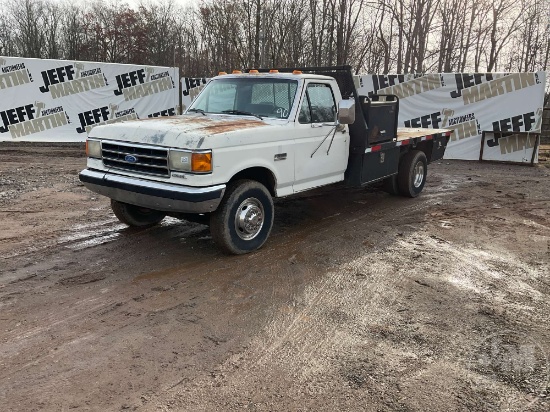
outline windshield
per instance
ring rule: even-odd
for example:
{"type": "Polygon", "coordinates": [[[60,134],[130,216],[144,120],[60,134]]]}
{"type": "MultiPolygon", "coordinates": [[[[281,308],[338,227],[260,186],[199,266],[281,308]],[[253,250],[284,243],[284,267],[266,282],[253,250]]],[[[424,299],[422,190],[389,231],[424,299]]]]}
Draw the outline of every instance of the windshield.
{"type": "Polygon", "coordinates": [[[298,86],[298,82],[294,80],[270,78],[252,78],[248,76],[240,78],[226,78],[216,79],[210,82],[199,96],[191,105],[188,111],[194,112],[236,114],[247,114],[264,117],[287,119],[293,104],[298,86]]]}

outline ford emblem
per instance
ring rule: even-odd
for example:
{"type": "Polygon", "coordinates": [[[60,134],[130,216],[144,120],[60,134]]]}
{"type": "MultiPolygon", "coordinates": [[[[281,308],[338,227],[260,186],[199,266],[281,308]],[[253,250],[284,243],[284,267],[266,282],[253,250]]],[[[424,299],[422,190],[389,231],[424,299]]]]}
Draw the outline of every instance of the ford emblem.
{"type": "Polygon", "coordinates": [[[130,163],[136,163],[138,159],[135,156],[131,155],[126,155],[124,159],[126,159],[124,160],[130,163]]]}

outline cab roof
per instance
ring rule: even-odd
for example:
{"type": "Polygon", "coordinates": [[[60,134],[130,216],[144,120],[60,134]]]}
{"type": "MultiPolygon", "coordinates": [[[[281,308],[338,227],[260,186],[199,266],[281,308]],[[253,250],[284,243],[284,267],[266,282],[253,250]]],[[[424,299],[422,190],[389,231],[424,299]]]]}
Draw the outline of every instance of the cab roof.
{"type": "Polygon", "coordinates": [[[334,80],[334,78],[330,76],[319,75],[306,73],[296,74],[284,72],[280,73],[250,73],[228,74],[224,74],[213,77],[213,79],[232,78],[268,78],[287,79],[292,80],[307,79],[330,80],[334,80]]]}

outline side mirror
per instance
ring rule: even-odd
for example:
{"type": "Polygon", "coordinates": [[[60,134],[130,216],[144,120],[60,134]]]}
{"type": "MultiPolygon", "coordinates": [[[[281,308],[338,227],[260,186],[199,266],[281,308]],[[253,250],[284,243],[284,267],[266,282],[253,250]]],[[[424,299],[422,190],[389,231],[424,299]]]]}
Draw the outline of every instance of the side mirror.
{"type": "Polygon", "coordinates": [[[354,123],[355,119],[355,99],[349,99],[347,100],[340,100],[338,107],[338,120],[340,124],[350,124],[354,123]]]}

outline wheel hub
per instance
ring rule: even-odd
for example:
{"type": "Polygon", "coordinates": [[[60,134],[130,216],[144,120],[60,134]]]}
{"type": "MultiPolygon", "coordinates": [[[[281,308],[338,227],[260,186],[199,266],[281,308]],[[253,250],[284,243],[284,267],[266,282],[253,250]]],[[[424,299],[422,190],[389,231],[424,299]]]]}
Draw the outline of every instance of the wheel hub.
{"type": "Polygon", "coordinates": [[[414,169],[414,173],[413,184],[415,188],[419,188],[421,185],[423,181],[424,177],[424,164],[420,161],[415,165],[414,169]]]}
{"type": "Polygon", "coordinates": [[[256,237],[262,229],[264,221],[264,211],[263,206],[259,200],[255,198],[248,198],[241,203],[237,210],[235,218],[235,226],[236,232],[241,239],[246,240],[250,240],[256,237]]]}

